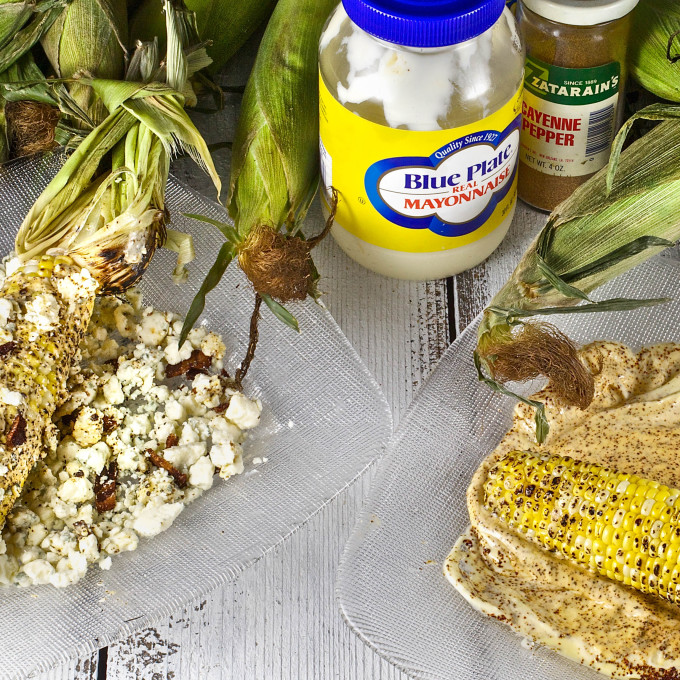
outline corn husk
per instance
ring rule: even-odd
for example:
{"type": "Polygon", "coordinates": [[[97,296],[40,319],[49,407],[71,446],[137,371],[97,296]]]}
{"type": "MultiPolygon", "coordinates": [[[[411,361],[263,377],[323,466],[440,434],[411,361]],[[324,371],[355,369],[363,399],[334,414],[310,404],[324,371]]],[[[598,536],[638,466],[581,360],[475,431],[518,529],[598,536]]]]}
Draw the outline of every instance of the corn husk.
{"type": "MultiPolygon", "coordinates": [[[[212,61],[209,71],[216,72],[236,53],[248,38],[271,13],[277,0],[230,0],[226,2],[218,0],[186,0],[186,7],[195,13],[199,35],[212,43],[206,49],[212,61]]],[[[160,49],[164,50],[164,23],[161,0],[144,0],[133,14],[130,24],[130,36],[133,40],[152,41],[158,37],[160,49]]]]}
{"type": "MultiPolygon", "coordinates": [[[[68,256],[98,279],[102,291],[113,292],[123,290],[139,280],[156,248],[165,240],[166,213],[164,199],[171,155],[180,150],[188,152],[211,176],[219,194],[220,182],[206,144],[184,110],[182,93],[170,85],[156,80],[161,73],[182,90],[186,83],[179,80],[191,76],[196,66],[205,60],[193,41],[190,58],[183,54],[181,36],[197,38],[182,22],[182,12],[176,12],[167,0],[168,47],[176,52],[162,68],[152,47],[140,45],[138,49],[149,51],[146,59],[138,58],[135,63],[155,61],[148,74],[150,83],[83,78],[83,85],[90,87],[109,114],[78,146],[29,211],[17,236],[16,251],[20,259],[27,261],[55,251],[68,256]]],[[[171,246],[185,261],[192,251],[174,231],[171,246]]]]}
{"type": "Polygon", "coordinates": [[[64,10],[68,4],[68,0],[37,0],[33,3],[28,0],[0,2],[0,72],[5,70],[9,67],[19,58],[25,54],[38,42],[64,10]]]}
{"type": "Polygon", "coordinates": [[[234,257],[238,256],[239,264],[253,284],[256,292],[280,320],[297,330],[297,320],[279,303],[306,297],[308,293],[315,294],[315,282],[318,277],[310,256],[310,250],[315,241],[306,241],[300,237],[300,228],[319,185],[318,129],[318,42],[325,22],[337,0],[279,0],[265,31],[245,92],[233,145],[228,209],[235,226],[207,220],[219,228],[227,239],[191,307],[185,321],[182,338],[186,336],[204,308],[206,294],[215,286],[234,257]]]}
{"type": "Polygon", "coordinates": [[[263,224],[279,230],[293,231],[305,216],[318,182],[318,72],[317,57],[320,34],[327,17],[336,4],[335,0],[280,0],[264,34],[244,95],[233,145],[229,194],[227,199],[228,209],[242,240],[257,226],[263,224]]]}
{"type": "Polygon", "coordinates": [[[660,97],[676,102],[680,102],[680,4],[675,0],[641,0],[634,13],[633,18],[634,23],[629,48],[629,61],[632,75],[643,87],[660,97]]]}
{"type": "MultiPolygon", "coordinates": [[[[40,40],[57,78],[71,78],[83,72],[104,79],[120,79],[124,78],[127,37],[127,8],[125,0],[72,0],[40,40]]],[[[72,96],[79,106],[86,111],[96,125],[107,115],[106,109],[94,96],[90,88],[80,83],[74,83],[68,87],[72,96]]]]}
{"type": "MultiPolygon", "coordinates": [[[[12,427],[4,433],[2,458],[7,475],[0,484],[7,491],[0,505],[0,525],[11,508],[34,465],[43,452],[43,440],[57,406],[63,401],[65,381],[92,313],[96,292],[121,292],[139,279],[158,245],[164,240],[166,216],[164,201],[170,154],[178,148],[197,156],[220,186],[207,147],[184,111],[181,78],[190,76],[193,62],[184,52],[182,39],[191,37],[191,26],[182,25],[182,14],[165,0],[169,50],[175,50],[173,58],[166,58],[165,83],[155,81],[146,83],[92,79],[82,80],[100,99],[109,112],[105,120],[86,136],[36,201],[21,226],[15,242],[17,266],[4,282],[2,294],[22,307],[30,297],[44,293],[53,295],[58,306],[58,325],[48,336],[33,337],[35,328],[23,313],[17,316],[17,355],[5,360],[0,378],[4,389],[21,390],[20,406],[4,405],[0,418],[12,427]],[[85,267],[100,285],[94,287],[85,267]],[[60,286],[65,284],[72,290],[64,292],[60,286]],[[78,287],[78,276],[87,284],[78,287]]],[[[156,62],[152,77],[161,72],[160,64],[156,62]]]]}
{"type": "MultiPolygon", "coordinates": [[[[522,380],[544,375],[564,388],[560,395],[568,402],[585,408],[592,398],[591,378],[578,361],[573,345],[552,326],[528,321],[531,316],[625,310],[658,303],[665,300],[594,300],[589,296],[594,290],[674,243],[680,236],[680,107],[658,104],[641,111],[629,120],[616,138],[609,167],[604,169],[577,190],[553,212],[544,228],[524,255],[510,279],[489,304],[479,330],[476,360],[481,379],[498,391],[508,393],[501,383],[507,380],[522,380]],[[623,142],[634,121],[639,118],[664,121],[621,153],[623,142]]],[[[547,427],[541,405],[530,402],[536,409],[539,441],[546,435],[547,427]]]]}

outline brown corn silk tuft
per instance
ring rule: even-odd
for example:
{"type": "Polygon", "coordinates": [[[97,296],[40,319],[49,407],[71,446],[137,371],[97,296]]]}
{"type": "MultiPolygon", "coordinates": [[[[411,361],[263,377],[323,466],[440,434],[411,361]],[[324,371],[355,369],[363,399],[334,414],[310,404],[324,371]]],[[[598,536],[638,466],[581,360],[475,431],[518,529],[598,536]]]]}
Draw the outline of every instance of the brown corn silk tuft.
{"type": "Polygon", "coordinates": [[[329,233],[334,221],[338,204],[338,192],[332,187],[330,201],[330,210],[324,229],[317,235],[309,239],[287,235],[264,225],[258,225],[250,231],[239,251],[238,260],[241,268],[250,280],[258,294],[270,295],[284,303],[294,300],[304,300],[310,292],[314,270],[311,252],[329,233]]]}
{"type": "Polygon", "coordinates": [[[271,296],[285,303],[294,300],[304,300],[308,293],[313,271],[309,242],[297,236],[290,237],[263,225],[258,225],[251,230],[239,251],[238,260],[240,266],[251,282],[258,293],[271,296]]]}
{"type": "Polygon", "coordinates": [[[12,158],[48,151],[56,146],[55,137],[55,130],[60,118],[58,109],[45,103],[29,101],[7,102],[6,109],[7,126],[12,158]]]}
{"type": "Polygon", "coordinates": [[[506,337],[497,342],[491,341],[484,349],[482,356],[486,360],[495,380],[521,382],[535,378],[542,375],[548,378],[550,387],[562,402],[584,409],[592,402],[594,394],[594,378],[580,360],[574,343],[554,325],[546,323],[524,323],[512,330],[510,341],[506,337]]]}

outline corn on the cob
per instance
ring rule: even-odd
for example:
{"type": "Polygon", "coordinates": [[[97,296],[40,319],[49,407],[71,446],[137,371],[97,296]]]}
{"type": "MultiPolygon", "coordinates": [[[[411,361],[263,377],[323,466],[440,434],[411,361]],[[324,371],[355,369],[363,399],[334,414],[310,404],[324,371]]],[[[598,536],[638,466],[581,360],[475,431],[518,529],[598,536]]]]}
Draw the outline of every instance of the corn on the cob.
{"type": "Polygon", "coordinates": [[[215,286],[234,257],[266,304],[278,318],[297,330],[297,320],[279,303],[305,299],[308,294],[316,295],[316,271],[309,251],[317,241],[308,241],[300,236],[301,226],[319,185],[318,114],[318,42],[325,23],[337,0],[279,0],[267,26],[245,90],[233,143],[230,183],[227,207],[235,226],[216,223],[227,239],[187,315],[181,337],[182,342],[204,309],[206,294],[215,286]]]}
{"type": "Polygon", "coordinates": [[[66,379],[75,354],[90,318],[97,288],[97,282],[68,258],[46,256],[37,261],[27,263],[7,278],[0,290],[4,326],[0,358],[0,526],[20,493],[28,475],[35,463],[45,452],[44,438],[55,410],[64,399],[66,379]]]}
{"type": "Polygon", "coordinates": [[[570,458],[513,451],[491,468],[485,483],[485,506],[515,530],[547,550],[553,551],[597,573],[646,593],[652,593],[674,603],[680,603],[680,491],[635,475],[617,472],[598,465],[570,458]]]}

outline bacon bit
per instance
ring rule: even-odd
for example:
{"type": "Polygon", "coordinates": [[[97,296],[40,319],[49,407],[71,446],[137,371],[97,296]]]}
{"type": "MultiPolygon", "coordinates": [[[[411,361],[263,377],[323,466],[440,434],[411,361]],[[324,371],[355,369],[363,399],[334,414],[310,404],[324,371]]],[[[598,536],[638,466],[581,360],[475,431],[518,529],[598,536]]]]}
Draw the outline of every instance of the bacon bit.
{"type": "Polygon", "coordinates": [[[169,434],[166,440],[166,448],[170,448],[176,446],[178,443],[179,439],[177,435],[173,433],[169,434]]]}
{"type": "Polygon", "coordinates": [[[182,489],[186,487],[188,479],[187,475],[181,472],[176,468],[159,453],[151,449],[147,449],[146,452],[148,457],[152,464],[167,471],[175,481],[178,487],[182,489]]]}
{"type": "Polygon", "coordinates": [[[106,434],[110,433],[118,427],[117,421],[113,418],[109,416],[105,415],[102,420],[103,426],[103,433],[106,434]]]}
{"type": "Polygon", "coordinates": [[[85,537],[90,534],[90,529],[86,522],[82,520],[79,520],[73,523],[73,528],[76,534],[81,537],[85,537]]]}
{"type": "Polygon", "coordinates": [[[10,450],[22,445],[26,442],[26,421],[21,413],[18,412],[7,435],[7,446],[10,450]]]}
{"type": "Polygon", "coordinates": [[[17,347],[17,342],[11,341],[0,345],[0,357],[4,357],[12,353],[17,347]]]}
{"type": "Polygon", "coordinates": [[[78,407],[73,411],[69,414],[63,415],[61,419],[63,424],[67,426],[71,425],[75,422],[82,407],[78,407]]]}
{"type": "Polygon", "coordinates": [[[104,467],[97,477],[94,486],[96,510],[101,513],[112,510],[115,506],[116,500],[117,463],[113,460],[108,466],[104,467]]]}
{"type": "Polygon", "coordinates": [[[171,378],[186,374],[190,371],[203,371],[211,366],[211,358],[199,350],[194,350],[189,359],[184,360],[176,364],[167,365],[165,372],[167,378],[171,378]]]}
{"type": "Polygon", "coordinates": [[[213,411],[217,413],[222,413],[226,411],[229,405],[229,401],[226,402],[221,404],[213,408],[213,411]]]}
{"type": "Polygon", "coordinates": [[[196,376],[200,374],[208,374],[207,370],[199,368],[191,368],[186,372],[186,377],[188,381],[193,381],[196,376]]]}

